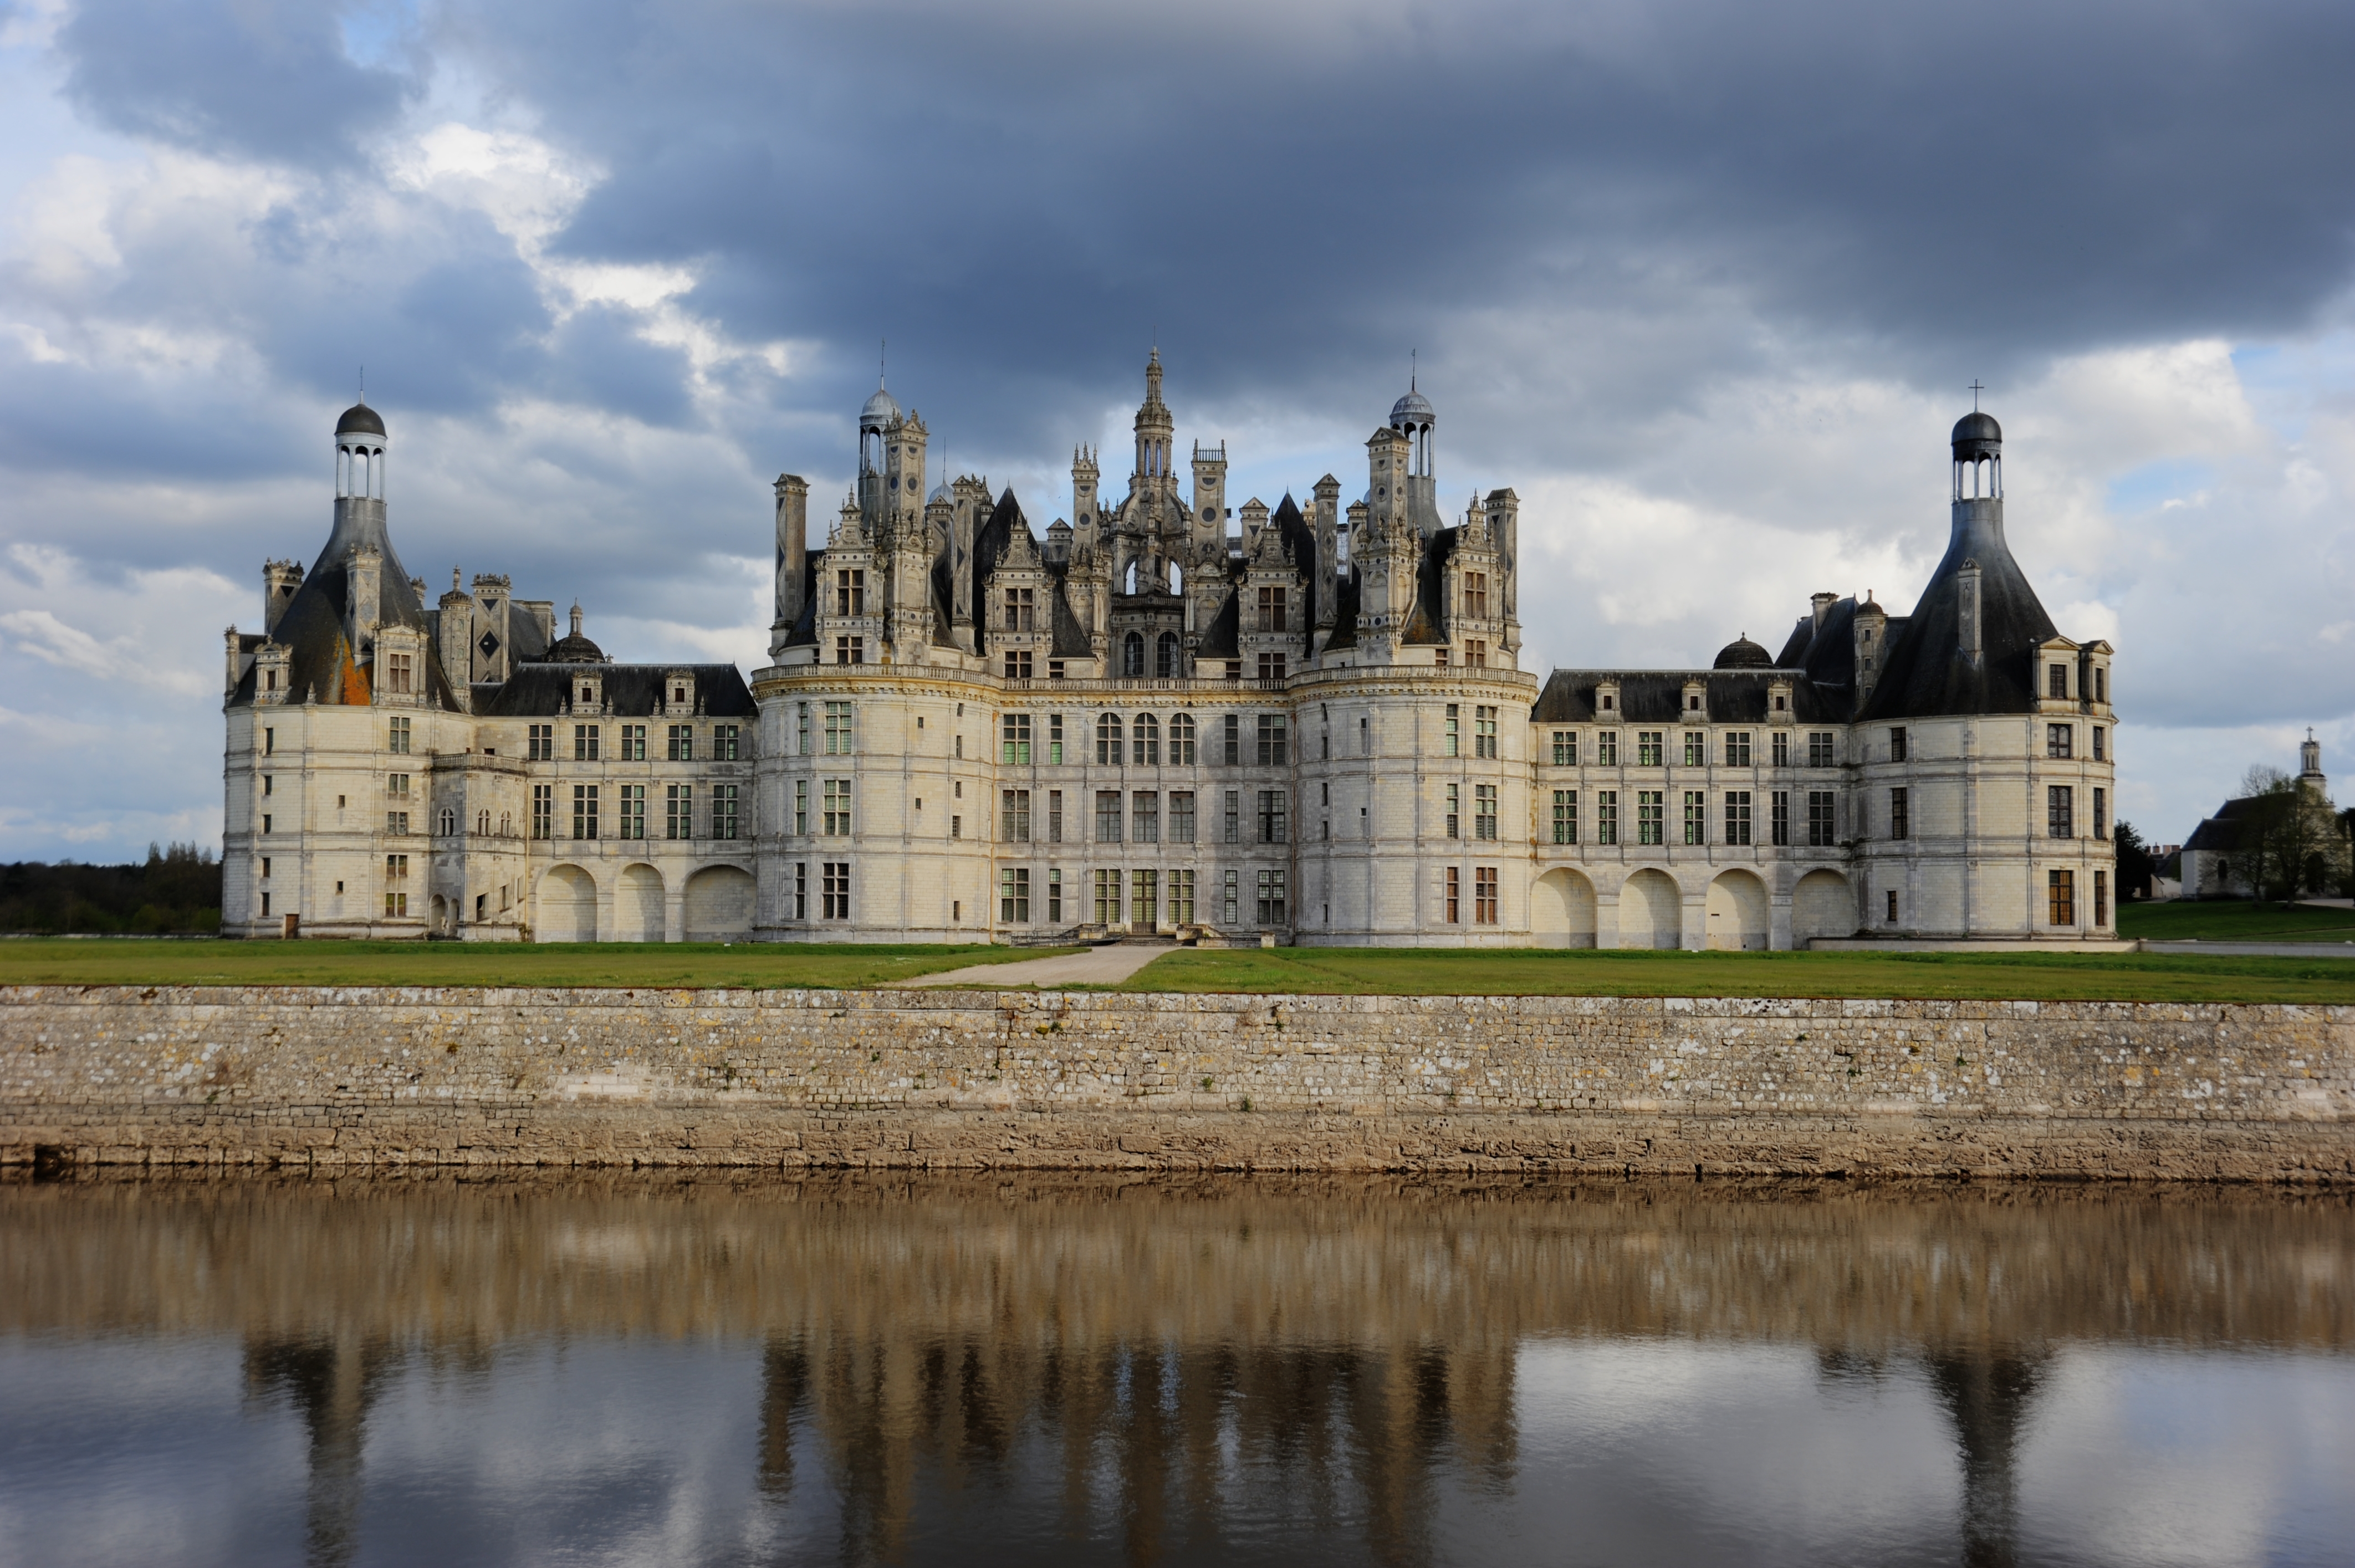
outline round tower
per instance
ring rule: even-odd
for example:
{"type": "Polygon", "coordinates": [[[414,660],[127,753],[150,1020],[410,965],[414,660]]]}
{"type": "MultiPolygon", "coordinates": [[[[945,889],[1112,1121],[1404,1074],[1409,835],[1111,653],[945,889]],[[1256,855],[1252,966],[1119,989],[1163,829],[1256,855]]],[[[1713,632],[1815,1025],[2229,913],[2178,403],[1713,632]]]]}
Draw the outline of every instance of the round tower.
{"type": "Polygon", "coordinates": [[[336,496],[339,501],[357,499],[381,503],[385,498],[385,454],[388,443],[386,428],[379,415],[362,400],[342,413],[334,432],[336,459],[336,496]]]}

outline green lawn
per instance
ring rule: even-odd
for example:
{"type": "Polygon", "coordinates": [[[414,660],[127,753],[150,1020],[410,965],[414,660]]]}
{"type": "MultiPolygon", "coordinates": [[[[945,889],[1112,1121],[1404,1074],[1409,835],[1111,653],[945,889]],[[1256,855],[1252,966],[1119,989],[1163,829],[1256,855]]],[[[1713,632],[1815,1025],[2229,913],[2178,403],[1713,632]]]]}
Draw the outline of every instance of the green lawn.
{"type": "Polygon", "coordinates": [[[2117,908],[2117,928],[2121,936],[2153,940],[2355,942],[2355,911],[2229,901],[2177,901],[2162,903],[2125,903],[2117,908]]]}
{"type": "Polygon", "coordinates": [[[1073,950],[935,944],[519,944],[457,943],[307,941],[155,941],[29,939],[0,941],[0,985],[581,986],[624,987],[857,987],[974,965],[1008,962],[1073,950]]]}
{"type": "Polygon", "coordinates": [[[1343,994],[1676,996],[2292,1002],[2355,1004],[2355,959],[2027,954],[1772,953],[1289,948],[1183,950],[1162,957],[1118,990],[1343,994]]]}

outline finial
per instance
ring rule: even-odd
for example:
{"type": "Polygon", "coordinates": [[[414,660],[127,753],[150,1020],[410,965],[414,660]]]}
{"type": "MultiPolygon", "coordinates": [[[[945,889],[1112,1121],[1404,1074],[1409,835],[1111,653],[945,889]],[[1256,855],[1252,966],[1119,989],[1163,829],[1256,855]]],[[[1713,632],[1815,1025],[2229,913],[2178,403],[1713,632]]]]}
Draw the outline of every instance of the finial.
{"type": "Polygon", "coordinates": [[[578,636],[581,634],[583,615],[581,606],[576,599],[570,611],[571,635],[578,636]]]}
{"type": "Polygon", "coordinates": [[[1411,349],[1411,371],[1410,392],[1414,392],[1418,389],[1419,368],[1419,349],[1411,349]]]}
{"type": "Polygon", "coordinates": [[[453,592],[460,592],[462,583],[461,568],[457,565],[453,565],[453,592]]]}
{"type": "Polygon", "coordinates": [[[1979,411],[1979,395],[1985,389],[1982,384],[1976,379],[1969,388],[1974,393],[1974,412],[1979,411]]]}
{"type": "Polygon", "coordinates": [[[365,368],[363,364],[359,367],[358,379],[358,396],[357,400],[360,405],[365,406],[365,368]]]}

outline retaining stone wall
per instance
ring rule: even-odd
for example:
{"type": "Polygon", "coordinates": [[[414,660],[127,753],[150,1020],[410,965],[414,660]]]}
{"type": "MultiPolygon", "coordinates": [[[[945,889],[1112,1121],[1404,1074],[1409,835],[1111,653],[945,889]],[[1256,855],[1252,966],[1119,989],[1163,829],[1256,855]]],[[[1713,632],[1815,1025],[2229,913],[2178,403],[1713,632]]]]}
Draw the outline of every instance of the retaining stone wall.
{"type": "Polygon", "coordinates": [[[0,987],[0,1162],[317,1165],[748,1165],[1068,1168],[1368,1169],[1944,1175],[2355,1180],[2355,1008],[1735,999],[1267,997],[986,992],[677,991],[574,989],[0,987]]]}

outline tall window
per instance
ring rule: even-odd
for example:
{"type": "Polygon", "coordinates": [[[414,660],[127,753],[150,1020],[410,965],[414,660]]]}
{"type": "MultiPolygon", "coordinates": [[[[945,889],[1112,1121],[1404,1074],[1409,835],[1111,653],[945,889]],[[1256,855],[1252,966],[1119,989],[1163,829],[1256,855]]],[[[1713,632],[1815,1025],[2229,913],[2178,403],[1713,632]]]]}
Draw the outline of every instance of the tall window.
{"type": "Polygon", "coordinates": [[[2091,758],[2097,763],[2106,761],[2105,732],[2104,727],[2097,725],[2091,727],[2091,758]]]}
{"type": "Polygon", "coordinates": [[[1223,814],[1223,841],[1231,844],[1240,842],[1241,814],[1240,809],[1241,792],[1234,790],[1224,791],[1223,814]]]}
{"type": "Polygon", "coordinates": [[[1120,718],[1113,713],[1099,716],[1096,727],[1096,761],[1099,765],[1116,766],[1123,763],[1123,725],[1120,718]]]}
{"type": "Polygon", "coordinates": [[[1122,839],[1122,796],[1119,791],[1097,791],[1095,796],[1095,839],[1101,843],[1118,844],[1122,839]]]}
{"type": "Polygon", "coordinates": [[[1448,923],[1461,923],[1461,873],[1459,868],[1451,866],[1444,869],[1443,879],[1444,919],[1448,923]]]}
{"type": "Polygon", "coordinates": [[[2098,928],[2109,924],[2108,901],[2108,877],[2105,871],[2097,869],[2093,872],[2094,885],[2094,900],[2093,924],[2098,928]]]}
{"type": "Polygon", "coordinates": [[[1133,928],[1146,931],[1154,930],[1158,923],[1158,876],[1154,869],[1139,869],[1131,873],[1131,923],[1133,928]]]}
{"type": "Polygon", "coordinates": [[[1064,761],[1064,716],[1060,712],[1050,715],[1047,763],[1050,765],[1061,765],[1064,761]]]}
{"type": "Polygon", "coordinates": [[[795,921],[805,921],[808,916],[808,881],[806,862],[796,862],[794,866],[791,918],[795,921]]]}
{"type": "Polygon", "coordinates": [[[1707,844],[1707,827],[1706,796],[1702,791],[1685,791],[1683,795],[1683,842],[1688,845],[1707,844]]]}
{"type": "Polygon", "coordinates": [[[646,756],[645,726],[641,724],[624,724],[620,727],[619,745],[616,755],[619,761],[645,761],[646,756]]]}
{"type": "Polygon", "coordinates": [[[1702,731],[1686,731],[1683,737],[1683,764],[1688,767],[1697,767],[1705,766],[1707,762],[1707,734],[1702,731]]]}
{"type": "Polygon", "coordinates": [[[1259,842],[1264,844],[1279,844],[1286,842],[1288,837],[1288,795],[1284,789],[1258,791],[1259,842]]]}
{"type": "Polygon", "coordinates": [[[1619,843],[1618,802],[1616,791],[1598,791],[1596,795],[1595,842],[1599,846],[1614,846],[1619,843]]]}
{"type": "Polygon", "coordinates": [[[2092,789],[2092,837],[2098,838],[2108,838],[2106,804],[2106,792],[2104,787],[2096,786],[2092,789]]]}
{"type": "Polygon", "coordinates": [[[824,720],[824,754],[849,754],[852,750],[853,735],[852,705],[849,701],[828,701],[825,703],[824,720]]]}
{"type": "Polygon", "coordinates": [[[1909,742],[1907,731],[1903,727],[1892,727],[1889,731],[1890,759],[1892,763],[1903,763],[1909,759],[1909,742]]]}
{"type": "Polygon", "coordinates": [[[1174,926],[1196,924],[1196,872],[1189,869],[1170,870],[1167,875],[1167,911],[1168,921],[1174,926]]]}
{"type": "Polygon", "coordinates": [[[1190,844],[1196,841],[1196,795],[1192,791],[1171,792],[1169,798],[1169,842],[1190,844]]]}
{"type": "Polygon", "coordinates": [[[1094,872],[1093,886],[1094,923],[1109,928],[1122,924],[1121,894],[1121,873],[1116,869],[1099,869],[1094,872]]]}
{"type": "Polygon", "coordinates": [[[836,572],[837,602],[836,614],[846,617],[861,616],[866,614],[863,570],[840,570],[836,572]]]}
{"type": "Polygon", "coordinates": [[[1257,715],[1257,761],[1260,765],[1286,765],[1288,759],[1287,720],[1284,714],[1263,714],[1257,715]]]}
{"type": "Polygon", "coordinates": [[[1789,792],[1778,790],[1771,794],[1771,843],[1778,847],[1787,847],[1791,842],[1791,817],[1789,792]]]}
{"type": "Polygon", "coordinates": [[[1131,632],[1124,636],[1123,644],[1123,675],[1132,677],[1142,677],[1146,673],[1146,653],[1144,638],[1140,633],[1131,632]]]}
{"type": "Polygon", "coordinates": [[[1222,923],[1231,927],[1240,924],[1240,871],[1234,869],[1228,869],[1222,874],[1222,923]]]}
{"type": "Polygon", "coordinates": [[[1557,790],[1552,792],[1552,842],[1558,845],[1573,845],[1578,843],[1578,795],[1576,791],[1557,790]]]}
{"type": "Polygon", "coordinates": [[[1027,587],[1006,589],[1005,593],[1005,610],[1004,629],[1010,632],[1029,633],[1036,629],[1035,589],[1027,587]]]}
{"type": "Polygon", "coordinates": [[[2106,670],[2103,667],[2095,666],[2093,670],[2094,692],[2094,701],[2098,704],[2106,704],[2106,670]]]}
{"type": "Polygon", "coordinates": [[[1060,843],[1063,841],[1063,791],[1052,790],[1048,793],[1048,811],[1047,836],[1049,843],[1060,843]]]}
{"type": "Polygon", "coordinates": [[[1465,643],[1465,664],[1469,668],[1486,668],[1486,661],[1487,643],[1484,639],[1467,638],[1465,643]]]}
{"type": "Polygon", "coordinates": [[[1158,765],[1160,759],[1160,733],[1158,720],[1152,714],[1138,714],[1132,723],[1132,761],[1136,765],[1158,765]]]}
{"type": "Polygon", "coordinates": [[[1725,764],[1732,767],[1750,767],[1753,763],[1753,734],[1749,731],[1728,731],[1724,738],[1725,764]]]}
{"type": "Polygon", "coordinates": [[[1170,719],[1168,730],[1168,762],[1173,765],[1194,765],[1197,761],[1197,721],[1188,714],[1180,711],[1170,719]]]}
{"type": "Polygon", "coordinates": [[[1810,731],[1808,737],[1808,767],[1822,768],[1834,766],[1837,763],[1835,735],[1833,731],[1810,731]]]}
{"type": "Polygon", "coordinates": [[[1283,586],[1264,585],[1257,590],[1258,615],[1258,630],[1263,634],[1281,634],[1288,629],[1286,613],[1286,590],[1283,586]]]}
{"type": "Polygon", "coordinates": [[[1001,763],[1007,765],[1028,766],[1031,763],[1032,716],[1026,712],[1003,714],[1001,720],[1001,763]]]}
{"type": "Polygon", "coordinates": [[[1619,733],[1615,731],[1600,731],[1595,737],[1595,764],[1601,766],[1617,766],[1619,758],[1619,733]]]}
{"type": "Polygon", "coordinates": [[[1286,871],[1280,869],[1262,869],[1257,873],[1258,899],[1258,923],[1264,927],[1278,927],[1286,923],[1287,896],[1286,871]]]}
{"type": "Polygon", "coordinates": [[[1028,868],[1002,868],[1000,881],[1000,921],[1008,923],[1028,923],[1030,919],[1030,895],[1029,872],[1028,868]]]}
{"type": "Polygon", "coordinates": [[[851,891],[850,867],[849,862],[825,862],[822,866],[822,917],[830,920],[849,920],[851,913],[850,902],[851,891]]]}
{"type": "Polygon", "coordinates": [[[593,724],[575,724],[574,729],[574,761],[594,761],[600,758],[600,726],[593,724]]]}
{"type": "MultiPolygon", "coordinates": [[[[2048,923],[2056,926],[2070,926],[2075,923],[2075,909],[2073,872],[2068,869],[2052,869],[2048,872],[2048,923]]],[[[2053,667],[2057,671],[2062,667],[2053,667]]]]}
{"type": "Polygon", "coordinates": [[[1664,734],[1660,731],[1641,731],[1637,732],[1637,753],[1636,765],[1644,767],[1658,767],[1664,765],[1664,734]]]}
{"type": "Polygon", "coordinates": [[[1223,762],[1229,765],[1240,765],[1242,759],[1240,714],[1228,714],[1223,717],[1223,762]]]}
{"type": "Polygon", "coordinates": [[[1659,791],[1638,791],[1638,844],[1644,846],[1657,846],[1664,843],[1664,819],[1665,810],[1664,793],[1659,791]]]}
{"type": "Polygon", "coordinates": [[[845,778],[824,780],[822,787],[822,831],[828,837],[847,837],[853,832],[852,780],[845,778]]]}
{"type": "Polygon", "coordinates": [[[1475,882],[1475,923],[1498,924],[1498,869],[1494,867],[1476,867],[1474,871],[1475,882]]]}
{"type": "MultiPolygon", "coordinates": [[[[411,752],[411,720],[405,717],[394,717],[389,722],[388,750],[393,753],[407,754],[411,752]]],[[[536,732],[548,727],[536,725],[531,727],[536,732]]]]}
{"type": "Polygon", "coordinates": [[[810,795],[808,779],[794,780],[794,830],[795,836],[806,836],[808,832],[810,795]]]}
{"type": "Polygon", "coordinates": [[[1444,834],[1448,838],[1460,837],[1461,784],[1451,783],[1445,786],[1444,834]]]}
{"type": "Polygon", "coordinates": [[[1787,731],[1778,730],[1773,732],[1771,749],[1771,763],[1774,767],[1785,767],[1789,765],[1791,758],[1790,736],[1787,731]]]}
{"type": "MultiPolygon", "coordinates": [[[[693,837],[693,788],[692,784],[674,784],[666,786],[666,837],[674,840],[691,840],[693,837]]],[[[801,798],[801,805],[806,805],[805,793],[801,798]]],[[[805,780],[801,787],[805,791],[806,784],[805,780]]]]}
{"type": "Polygon", "coordinates": [[[1143,844],[1157,843],[1159,839],[1159,794],[1153,791],[1133,792],[1132,804],[1133,842],[1143,844]]]}
{"type": "Polygon", "coordinates": [[[740,785],[733,784],[719,784],[712,786],[711,822],[711,838],[718,840],[736,840],[740,836],[739,795],[740,785]]]}
{"type": "Polygon", "coordinates": [[[1443,756],[1453,757],[1460,755],[1460,705],[1451,703],[1446,705],[1444,720],[1443,756]]]}
{"type": "Polygon", "coordinates": [[[1493,706],[1476,706],[1476,756],[1486,759],[1497,759],[1498,754],[1497,709],[1493,706]]]}
{"type": "Polygon", "coordinates": [[[1730,846],[1749,846],[1753,841],[1752,802],[1751,793],[1747,791],[1727,792],[1724,802],[1725,816],[1724,842],[1730,846]]]}
{"type": "Polygon", "coordinates": [[[2051,759],[2068,759],[2073,755],[2073,726],[2067,724],[2049,724],[2047,728],[2047,758],[2051,759]]]}
{"type": "Polygon", "coordinates": [[[1488,613],[1488,598],[1487,577],[1485,572],[1468,571],[1464,576],[1463,596],[1465,615],[1472,619],[1487,619],[1488,613]]]}
{"type": "Polygon", "coordinates": [[[1497,838],[1497,787],[1492,784],[1476,784],[1475,789],[1475,838],[1492,842],[1497,838]]]}
{"type": "Polygon", "coordinates": [[[532,785],[531,824],[530,835],[534,840],[547,840],[552,838],[554,788],[553,784],[541,784],[532,785]]]}
{"type": "Polygon", "coordinates": [[[1910,837],[1910,799],[1908,790],[1902,786],[1890,790],[1890,837],[1893,839],[1904,839],[1910,837]]]}
{"type": "Polygon", "coordinates": [[[2074,837],[2073,821],[2073,790],[2071,785],[2048,785],[2048,837],[2054,838],[2067,838],[2074,837]]]}
{"type": "Polygon", "coordinates": [[[812,754],[812,733],[810,706],[807,701],[796,704],[796,754],[806,756],[812,754]]]}
{"type": "Polygon", "coordinates": [[[666,760],[676,762],[691,761],[693,757],[693,730],[690,724],[678,723],[667,726],[666,749],[666,760]]]}
{"type": "Polygon", "coordinates": [[[1047,872],[1046,893],[1046,918],[1050,923],[1060,924],[1064,921],[1062,870],[1059,868],[1050,868],[1047,872]]]}
{"type": "Polygon", "coordinates": [[[740,760],[741,727],[734,724],[719,724],[714,726],[712,735],[714,761],[730,762],[740,760]]]}
{"type": "Polygon", "coordinates": [[[1828,791],[1810,791],[1807,795],[1808,846],[1817,848],[1832,847],[1837,844],[1835,813],[1835,793],[1828,791]]]}
{"type": "Polygon", "coordinates": [[[1552,764],[1559,766],[1573,766],[1578,764],[1578,736],[1575,731],[1554,731],[1551,735],[1552,764]]]}
{"type": "Polygon", "coordinates": [[[1000,840],[1011,843],[1028,843],[1031,837],[1031,792],[1028,790],[1007,789],[1001,792],[1001,814],[1000,840]]]}
{"type": "Polygon", "coordinates": [[[397,694],[407,694],[412,691],[412,656],[405,653],[388,654],[388,690],[397,694]]]}
{"type": "Polygon", "coordinates": [[[1164,631],[1156,637],[1155,669],[1156,676],[1162,678],[1176,677],[1180,672],[1179,639],[1175,632],[1164,631]]]}
{"type": "Polygon", "coordinates": [[[646,811],[645,786],[642,784],[624,784],[620,787],[620,811],[619,836],[624,839],[645,839],[646,836],[646,811]]]}
{"type": "Polygon", "coordinates": [[[553,724],[534,723],[528,726],[527,745],[527,761],[550,761],[554,759],[553,724]]]}
{"type": "Polygon", "coordinates": [[[2054,700],[2066,700],[2068,696],[2068,667],[2062,664],[2054,664],[2048,667],[2048,698],[2054,700]]]}
{"type": "Polygon", "coordinates": [[[599,786],[591,784],[575,784],[573,788],[572,824],[572,837],[577,840],[592,840],[599,837],[599,786]]]}

